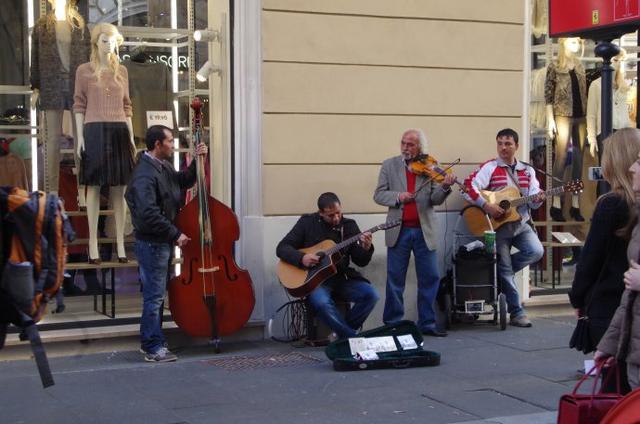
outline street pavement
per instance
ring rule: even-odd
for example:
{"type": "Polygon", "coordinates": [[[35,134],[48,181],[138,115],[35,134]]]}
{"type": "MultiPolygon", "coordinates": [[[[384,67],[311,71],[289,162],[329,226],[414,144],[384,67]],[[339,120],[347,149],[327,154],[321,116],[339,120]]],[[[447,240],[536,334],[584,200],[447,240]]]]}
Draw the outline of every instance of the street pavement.
{"type": "Polygon", "coordinates": [[[434,367],[346,372],[335,372],[321,347],[303,347],[271,341],[227,343],[222,345],[223,353],[216,355],[206,346],[178,346],[179,338],[170,339],[172,348],[181,358],[175,363],[146,364],[134,344],[110,352],[86,353],[71,347],[69,354],[50,358],[56,386],[42,389],[34,362],[30,360],[3,360],[0,352],[0,423],[143,423],[166,424],[233,423],[393,423],[544,424],[555,423],[558,399],[575,385],[585,356],[567,347],[575,320],[568,309],[529,311],[534,324],[533,329],[509,327],[504,332],[489,324],[459,324],[444,338],[425,337],[424,349],[441,352],[441,365],[434,367]]]}

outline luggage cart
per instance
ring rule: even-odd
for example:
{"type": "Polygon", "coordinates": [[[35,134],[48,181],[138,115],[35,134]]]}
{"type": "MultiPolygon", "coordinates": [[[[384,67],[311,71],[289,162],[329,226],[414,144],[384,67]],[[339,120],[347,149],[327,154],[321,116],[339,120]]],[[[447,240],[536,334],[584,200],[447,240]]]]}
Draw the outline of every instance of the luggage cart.
{"type": "Polygon", "coordinates": [[[497,270],[497,258],[495,252],[487,252],[484,246],[483,239],[473,235],[467,230],[462,217],[466,209],[475,206],[467,206],[460,214],[455,225],[452,261],[453,275],[452,283],[449,295],[445,299],[445,315],[447,319],[446,325],[449,326],[451,322],[467,321],[472,322],[478,320],[482,315],[491,317],[486,322],[499,325],[500,330],[505,330],[507,325],[507,311],[506,296],[502,293],[498,293],[497,270]],[[482,242],[482,246],[469,251],[464,247],[476,241],[482,242]]]}

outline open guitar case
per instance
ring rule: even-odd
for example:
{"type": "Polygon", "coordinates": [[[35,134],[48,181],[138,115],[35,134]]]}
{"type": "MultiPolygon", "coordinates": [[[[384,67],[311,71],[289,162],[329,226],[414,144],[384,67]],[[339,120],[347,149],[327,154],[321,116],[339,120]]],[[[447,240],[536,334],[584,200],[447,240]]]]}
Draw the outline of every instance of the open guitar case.
{"type": "Polygon", "coordinates": [[[440,364],[440,353],[423,349],[423,336],[413,321],[404,320],[394,325],[387,325],[359,333],[357,337],[367,338],[392,336],[397,349],[389,352],[377,352],[378,359],[357,359],[351,351],[349,339],[340,339],[331,343],[324,349],[328,358],[333,361],[333,368],[337,371],[351,371],[373,369],[394,368],[399,369],[413,367],[436,366],[440,364]],[[398,337],[412,335],[417,348],[403,349],[398,337]]]}

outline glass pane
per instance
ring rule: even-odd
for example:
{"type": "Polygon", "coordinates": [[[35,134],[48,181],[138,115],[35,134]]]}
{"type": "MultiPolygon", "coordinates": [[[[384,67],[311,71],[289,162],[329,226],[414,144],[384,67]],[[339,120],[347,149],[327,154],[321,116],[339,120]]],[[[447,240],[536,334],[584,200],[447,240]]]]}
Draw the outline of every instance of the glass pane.
{"type": "MultiPolygon", "coordinates": [[[[134,26],[162,28],[171,28],[171,6],[172,0],[123,0],[121,13],[122,17],[122,25],[129,26],[134,26]]],[[[90,23],[106,22],[118,24],[118,0],[89,0],[90,23]]],[[[177,28],[186,28],[187,24],[187,0],[175,0],[177,17],[177,28]]]]}
{"type": "Polygon", "coordinates": [[[0,85],[24,85],[28,83],[28,59],[26,2],[22,0],[6,0],[2,2],[2,9],[0,23],[0,45],[3,47],[0,50],[0,85]]]}

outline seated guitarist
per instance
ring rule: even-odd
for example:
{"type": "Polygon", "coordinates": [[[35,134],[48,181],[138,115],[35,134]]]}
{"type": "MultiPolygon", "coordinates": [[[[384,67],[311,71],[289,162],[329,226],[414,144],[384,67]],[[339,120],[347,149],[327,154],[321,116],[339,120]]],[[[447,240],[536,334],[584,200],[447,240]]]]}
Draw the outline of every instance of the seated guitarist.
{"type": "Polygon", "coordinates": [[[510,324],[519,327],[532,327],[531,323],[522,307],[514,277],[515,273],[527,266],[538,261],[544,253],[542,245],[532,227],[526,222],[530,219],[529,208],[537,209],[545,198],[544,194],[541,190],[533,168],[517,160],[515,156],[518,148],[518,135],[514,130],[507,128],[498,132],[496,137],[498,158],[485,162],[464,181],[468,191],[463,195],[467,201],[480,207],[494,219],[500,219],[506,212],[498,205],[487,202],[480,194],[480,190],[498,191],[508,186],[516,187],[525,196],[538,194],[534,202],[520,206],[517,210],[521,217],[520,221],[505,223],[496,231],[496,247],[498,256],[497,269],[501,290],[505,294],[510,316],[510,324]],[[516,247],[519,251],[511,255],[511,247],[516,247]]]}
{"type": "MultiPolygon", "coordinates": [[[[360,236],[360,241],[347,247],[342,251],[343,257],[337,264],[337,273],[325,281],[308,295],[308,300],[320,318],[341,338],[354,337],[380,298],[376,290],[358,271],[348,265],[351,259],[357,266],[364,267],[369,263],[374,251],[371,233],[365,232],[360,236]],[[333,299],[334,295],[339,299],[353,304],[344,318],[341,315],[333,299]]],[[[329,238],[337,243],[361,233],[360,229],[354,220],[343,217],[340,201],[336,194],[329,192],[321,194],[317,201],[318,212],[301,216],[293,228],[278,244],[276,254],[283,261],[302,268],[310,268],[319,263],[320,256],[310,253],[305,254],[297,250],[312,246],[329,238]]]]}

